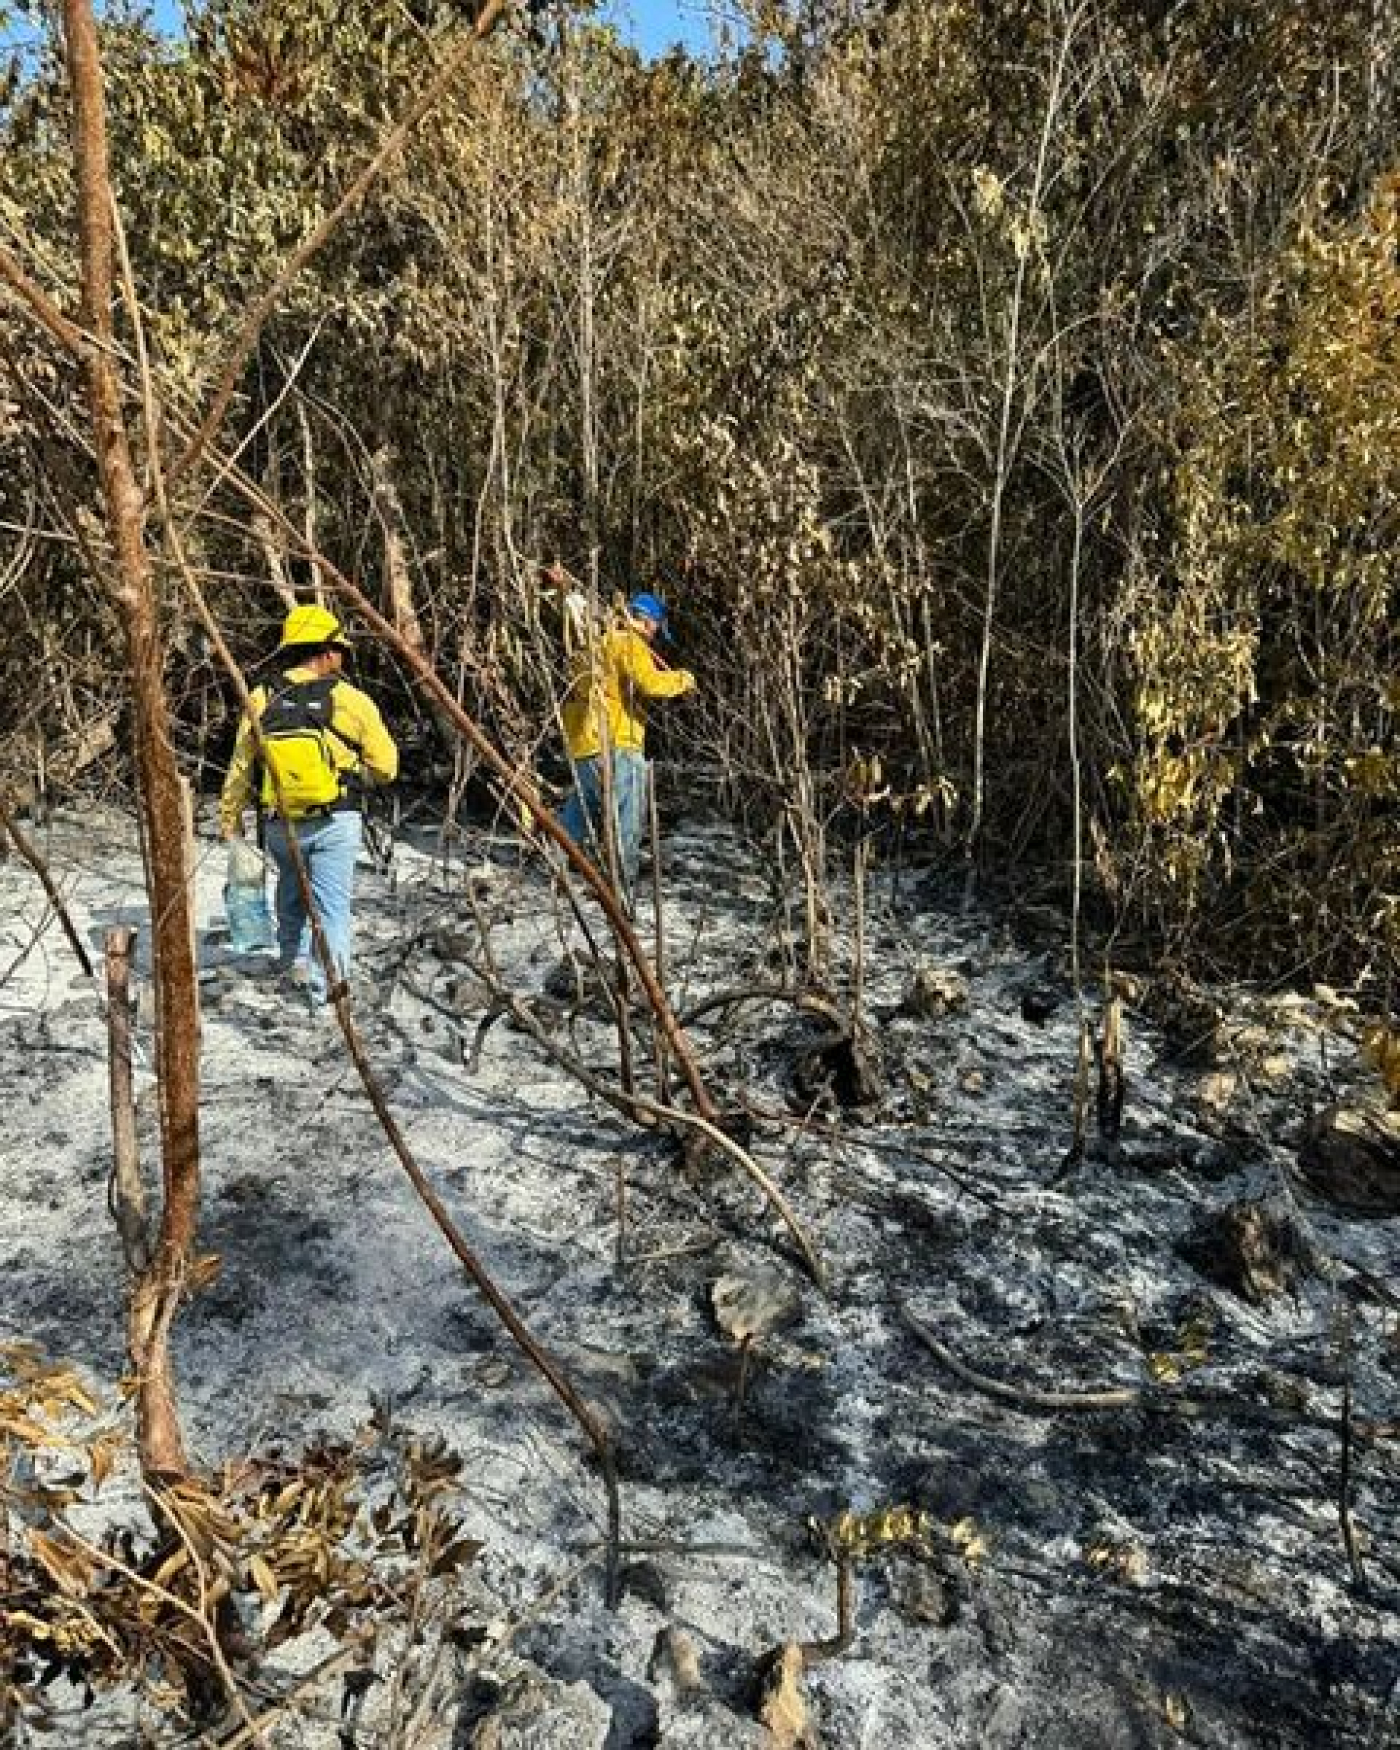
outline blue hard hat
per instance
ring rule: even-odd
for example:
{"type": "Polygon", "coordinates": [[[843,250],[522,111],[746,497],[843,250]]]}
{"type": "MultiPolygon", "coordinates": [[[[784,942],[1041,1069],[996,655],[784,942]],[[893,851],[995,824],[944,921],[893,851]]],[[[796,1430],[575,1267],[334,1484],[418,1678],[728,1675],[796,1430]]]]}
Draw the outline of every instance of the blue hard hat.
{"type": "Polygon", "coordinates": [[[667,630],[668,615],[666,607],[659,597],[650,592],[642,592],[632,596],[627,605],[629,613],[642,615],[656,622],[664,635],[667,630]]]}

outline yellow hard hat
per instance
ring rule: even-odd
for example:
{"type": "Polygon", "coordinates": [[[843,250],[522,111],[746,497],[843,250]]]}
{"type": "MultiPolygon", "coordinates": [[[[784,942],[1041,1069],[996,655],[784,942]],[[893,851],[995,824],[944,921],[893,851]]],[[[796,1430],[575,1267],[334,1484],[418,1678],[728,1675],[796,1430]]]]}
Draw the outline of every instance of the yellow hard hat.
{"type": "Polygon", "coordinates": [[[348,644],[339,621],[329,610],[314,604],[294,606],[288,613],[283,625],[279,649],[291,646],[316,645],[339,645],[345,648],[348,644]]]}

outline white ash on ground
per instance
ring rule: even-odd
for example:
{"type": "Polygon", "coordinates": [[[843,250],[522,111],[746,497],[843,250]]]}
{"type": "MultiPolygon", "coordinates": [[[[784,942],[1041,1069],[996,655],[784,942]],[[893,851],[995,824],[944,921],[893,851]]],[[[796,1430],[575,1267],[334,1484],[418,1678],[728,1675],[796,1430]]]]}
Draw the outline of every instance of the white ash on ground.
{"type": "MultiPolygon", "coordinates": [[[[626,1547],[621,1606],[603,1605],[603,1495],[585,1443],[454,1262],[389,1149],[335,1029],[309,1023],[275,977],[229,958],[220,940],[221,848],[204,836],[198,875],[205,1016],[201,1246],[221,1267],[179,1320],[173,1345],[188,1436],[201,1465],[358,1439],[370,1423],[442,1442],[463,1458],[453,1510],[480,1548],[462,1592],[468,1622],[418,1723],[446,1746],[724,1746],[775,1741],[758,1723],[760,1664],[776,1647],[835,1635],[837,1567],[822,1527],[901,1504],[919,1518],[920,1537],[861,1545],[850,1646],[807,1664],[808,1726],[825,1747],[1379,1745],[1400,1743],[1397,1384],[1400,1374],[1400,1218],[1334,1207],[1295,1170],[1306,1119],[1325,1106],[1371,1098],[1350,1015],[1313,993],[1212,992],[1226,1020],[1205,1064],[1128,987],[1123,1129],[1068,1159],[1081,1012],[1057,951],[1027,950],[995,916],[963,915],[926,871],[872,876],[866,903],[862,1008],[854,1107],[841,1104],[839,1017],[856,945],[838,930],[832,958],[837,1021],[784,995],[789,947],[753,849],[719,827],[673,831],[666,844],[664,974],[724,1109],[747,1107],[746,1142],[812,1237],[827,1278],[819,1292],[755,1186],[726,1162],[632,1127],[554,1062],[518,1014],[484,1025],[497,975],[590,1071],[615,1080],[618,1038],[594,979],[570,988],[549,877],[508,836],[402,837],[388,871],[366,869],[358,913],[357,1009],[389,1106],[471,1244],[618,1438],[626,1547]],[[720,1328],[712,1295],[776,1297],[778,1277],[799,1304],[748,1336],[720,1328]],[[1340,1530],[1344,1387],[1349,1401],[1347,1499],[1361,1575],[1340,1530]],[[1201,1099],[1202,1078],[1226,1074],[1227,1096],[1201,1099]]],[[[105,1021],[28,868],[0,863],[0,1097],[4,1103],[3,1332],[73,1362],[108,1400],[123,1372],[122,1256],[105,1207],[110,1154],[105,1021]]],[[[38,841],[96,958],[108,925],[145,923],[138,850],[125,822],[58,817],[38,841]]],[[[131,1698],[71,1698],[60,1722],[67,1744],[199,1743],[190,1727],[131,1698]]],[[[266,1727],[273,1745],[336,1745],[341,1675],[266,1727]]],[[[326,1639],[274,1653],[259,1679],[272,1694],[328,1651],[326,1639]]],[[[388,1686],[359,1696],[359,1743],[373,1746],[388,1686]]],[[[650,1088],[651,1029],[632,1005],[637,1075],[650,1088]]],[[[140,1515],[128,1480],[86,1523],[140,1515]]]]}

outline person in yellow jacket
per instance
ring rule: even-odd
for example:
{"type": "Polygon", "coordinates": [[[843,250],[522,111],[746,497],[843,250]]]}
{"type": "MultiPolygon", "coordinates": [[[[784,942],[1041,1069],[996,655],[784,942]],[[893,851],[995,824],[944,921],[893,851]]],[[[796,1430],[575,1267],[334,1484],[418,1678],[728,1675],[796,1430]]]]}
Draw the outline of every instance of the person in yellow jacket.
{"type": "Polygon", "coordinates": [[[255,802],[266,814],[265,843],[277,870],[275,902],[279,967],[288,972],[302,961],[313,1008],[327,999],[326,972],[314,950],[303,895],[289,843],[293,836],[304,860],[315,907],[338,977],[346,977],[350,966],[355,868],[363,837],[363,801],[367,786],[392,782],[398,772],[398,751],[372,698],[340,677],[347,645],[339,620],[320,605],[300,605],[287,613],[275,656],[278,678],[251,691],[250,705],[264,741],[260,752],[247,715],[240,725],[219,805],[220,830],[225,840],[242,837],[245,811],[255,802]]]}
{"type": "Polygon", "coordinates": [[[630,902],[635,894],[647,795],[646,710],[651,701],[682,696],[694,690],[696,680],[689,670],[668,668],[653,649],[657,638],[666,636],[668,611],[657,595],[646,592],[632,596],[620,621],[582,643],[575,658],[569,691],[562,712],[562,728],[575,785],[559,818],[572,839],[607,871],[615,867],[624,898],[630,902]],[[610,796],[613,846],[611,855],[602,826],[608,815],[604,796],[610,796]]]}

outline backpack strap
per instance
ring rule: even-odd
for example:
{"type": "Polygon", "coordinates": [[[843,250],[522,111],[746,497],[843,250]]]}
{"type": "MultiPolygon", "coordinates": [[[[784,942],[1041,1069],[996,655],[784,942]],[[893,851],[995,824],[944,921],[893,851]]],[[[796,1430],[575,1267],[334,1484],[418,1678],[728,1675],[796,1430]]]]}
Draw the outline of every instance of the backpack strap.
{"type": "Polygon", "coordinates": [[[336,727],[334,720],[334,689],[338,681],[334,678],[331,683],[331,714],[326,724],[327,733],[355,756],[356,764],[346,769],[340,776],[342,797],[352,793],[359,809],[363,812],[368,789],[363,774],[363,744],[336,727]]]}
{"type": "MultiPolygon", "coordinates": [[[[323,688],[328,708],[326,721],[319,727],[362,759],[362,745],[336,728],[333,722],[335,677],[317,676],[307,680],[290,680],[284,670],[278,681],[265,682],[261,718],[276,701],[302,689],[323,688]]],[[[325,813],[337,812],[337,803],[343,803],[352,788],[355,795],[351,806],[362,809],[365,786],[359,771],[351,767],[336,771],[339,788],[338,800],[325,806],[325,813]]],[[[255,759],[253,767],[254,796],[259,818],[258,830],[260,842],[263,835],[262,779],[264,774],[264,763],[260,757],[255,759]]]]}

